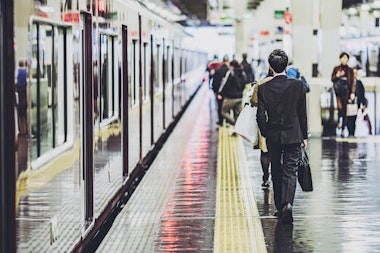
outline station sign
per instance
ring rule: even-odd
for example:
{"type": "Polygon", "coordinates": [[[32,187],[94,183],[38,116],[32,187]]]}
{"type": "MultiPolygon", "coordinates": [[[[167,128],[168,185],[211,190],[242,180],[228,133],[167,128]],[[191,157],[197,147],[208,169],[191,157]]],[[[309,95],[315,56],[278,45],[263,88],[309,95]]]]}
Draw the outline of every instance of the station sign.
{"type": "Polygon", "coordinates": [[[284,12],[286,11],[282,10],[275,10],[274,13],[274,18],[277,19],[283,19],[284,17],[284,12]]]}
{"type": "Polygon", "coordinates": [[[62,20],[66,22],[79,23],[80,19],[80,15],[79,11],[68,11],[62,14],[62,20]]]}

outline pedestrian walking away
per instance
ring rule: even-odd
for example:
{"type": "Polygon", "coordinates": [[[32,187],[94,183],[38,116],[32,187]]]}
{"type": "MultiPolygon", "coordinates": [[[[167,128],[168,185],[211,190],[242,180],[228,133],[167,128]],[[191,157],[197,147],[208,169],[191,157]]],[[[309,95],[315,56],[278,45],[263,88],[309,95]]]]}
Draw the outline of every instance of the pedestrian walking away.
{"type": "Polygon", "coordinates": [[[307,123],[306,100],[306,93],[302,81],[287,76],[285,71],[288,64],[288,56],[282,49],[276,49],[269,55],[268,60],[270,67],[274,74],[273,78],[258,87],[258,102],[257,121],[261,133],[266,139],[271,165],[271,171],[273,184],[274,198],[275,205],[277,210],[275,215],[282,219],[282,223],[288,224],[293,222],[293,216],[292,212],[297,180],[297,176],[298,162],[301,157],[301,143],[307,148],[308,130],[307,123]]]}
{"type": "Polygon", "coordinates": [[[249,82],[250,83],[255,81],[255,74],[254,70],[252,66],[247,60],[247,53],[243,53],[242,56],[243,60],[242,60],[241,64],[245,73],[246,73],[247,78],[247,82],[249,82]]]}
{"type": "MultiPolygon", "coordinates": [[[[261,185],[263,189],[268,189],[270,185],[270,181],[269,177],[270,175],[269,171],[270,163],[269,155],[266,143],[266,139],[264,138],[259,129],[258,134],[258,146],[260,150],[260,161],[263,173],[262,180],[263,180],[261,185]]],[[[269,68],[267,77],[264,78],[254,83],[253,87],[253,92],[250,101],[252,106],[258,106],[258,87],[273,78],[273,73],[269,68]]]]}
{"type": "Polygon", "coordinates": [[[219,96],[223,98],[222,111],[221,110],[222,115],[226,120],[228,124],[234,125],[238,116],[242,109],[242,102],[243,92],[245,85],[247,81],[245,73],[242,68],[240,63],[236,60],[230,61],[230,68],[229,72],[227,72],[223,82],[219,90],[219,96]],[[230,111],[233,110],[233,114],[231,117],[230,111]]]}
{"type": "Polygon", "coordinates": [[[212,83],[212,87],[217,103],[218,120],[217,124],[222,126],[223,121],[223,117],[221,112],[222,108],[223,101],[223,97],[218,95],[218,94],[223,78],[229,70],[229,66],[230,64],[228,56],[224,56],[223,59],[223,63],[220,67],[216,69],[213,75],[212,83]]]}

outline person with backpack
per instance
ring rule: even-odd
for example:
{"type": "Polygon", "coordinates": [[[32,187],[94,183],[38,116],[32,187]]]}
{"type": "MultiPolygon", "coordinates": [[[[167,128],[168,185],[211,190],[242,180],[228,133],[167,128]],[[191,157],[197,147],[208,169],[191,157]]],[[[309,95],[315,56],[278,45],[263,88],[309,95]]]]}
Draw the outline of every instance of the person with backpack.
{"type": "Polygon", "coordinates": [[[217,106],[218,120],[217,124],[220,126],[222,125],[223,121],[222,111],[223,97],[218,94],[221,85],[224,77],[229,70],[230,61],[227,55],[224,55],[222,65],[218,68],[216,69],[213,75],[212,84],[211,86],[213,91],[216,98],[217,106]]]}
{"type": "Polygon", "coordinates": [[[255,81],[255,74],[252,66],[247,60],[247,53],[243,53],[242,56],[243,60],[242,60],[241,64],[245,73],[246,73],[247,78],[247,82],[249,82],[250,83],[255,81]]]}
{"type": "Polygon", "coordinates": [[[293,63],[290,63],[286,70],[286,72],[287,76],[293,78],[301,80],[303,82],[306,93],[309,93],[310,91],[310,87],[306,80],[306,78],[300,73],[299,69],[294,66],[293,63]]]}
{"type": "Polygon", "coordinates": [[[230,70],[226,74],[222,83],[220,87],[218,97],[223,98],[222,111],[222,115],[230,125],[235,125],[236,120],[242,109],[242,103],[243,91],[247,82],[246,75],[240,63],[236,60],[232,60],[230,63],[230,70]],[[230,110],[234,111],[233,112],[233,116],[230,115],[230,110]]]}

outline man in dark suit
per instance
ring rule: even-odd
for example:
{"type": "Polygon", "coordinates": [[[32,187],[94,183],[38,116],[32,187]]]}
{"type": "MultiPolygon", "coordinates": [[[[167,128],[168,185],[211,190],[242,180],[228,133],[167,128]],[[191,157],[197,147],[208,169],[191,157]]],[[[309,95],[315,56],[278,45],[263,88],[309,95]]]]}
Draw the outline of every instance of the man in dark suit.
{"type": "Polygon", "coordinates": [[[271,165],[271,171],[273,184],[275,205],[277,210],[275,215],[282,219],[283,223],[293,223],[292,208],[297,180],[297,163],[301,155],[301,143],[307,147],[308,130],[307,125],[306,100],[306,95],[302,81],[287,77],[285,70],[288,64],[288,58],[284,50],[276,49],[269,55],[268,60],[270,67],[274,74],[273,79],[259,86],[258,93],[258,102],[257,119],[258,125],[262,134],[266,139],[271,165]]]}

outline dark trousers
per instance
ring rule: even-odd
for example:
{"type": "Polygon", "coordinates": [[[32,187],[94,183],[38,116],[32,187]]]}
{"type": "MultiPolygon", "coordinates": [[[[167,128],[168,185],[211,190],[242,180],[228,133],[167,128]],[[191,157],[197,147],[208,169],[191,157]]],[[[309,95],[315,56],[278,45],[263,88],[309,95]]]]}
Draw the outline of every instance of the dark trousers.
{"type": "Polygon", "coordinates": [[[356,115],[354,116],[347,116],[347,125],[348,131],[350,136],[354,136],[356,125],[356,120],[357,116],[356,115]]]}
{"type": "Polygon", "coordinates": [[[300,149],[301,145],[300,143],[294,144],[282,144],[271,142],[267,140],[267,144],[271,163],[271,171],[273,184],[274,196],[275,205],[278,210],[282,209],[285,203],[289,203],[293,205],[293,202],[295,194],[297,179],[297,172],[298,168],[297,163],[301,155],[300,149]]]}
{"type": "Polygon", "coordinates": [[[338,119],[338,122],[341,117],[342,119],[342,123],[341,127],[342,131],[342,133],[347,125],[347,118],[346,114],[347,112],[348,94],[345,94],[338,97],[337,98],[338,119]]]}
{"type": "Polygon", "coordinates": [[[269,156],[268,152],[265,152],[261,151],[260,160],[262,168],[263,174],[262,179],[264,180],[262,181],[267,181],[269,178],[269,169],[270,163],[269,156]]]}
{"type": "Polygon", "coordinates": [[[221,98],[223,99],[218,99],[216,94],[217,106],[218,120],[218,124],[221,125],[223,124],[223,119],[224,119],[222,114],[222,110],[223,100],[225,99],[221,98]]]}

